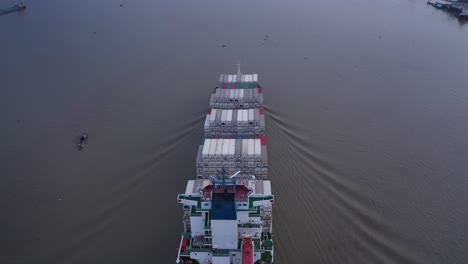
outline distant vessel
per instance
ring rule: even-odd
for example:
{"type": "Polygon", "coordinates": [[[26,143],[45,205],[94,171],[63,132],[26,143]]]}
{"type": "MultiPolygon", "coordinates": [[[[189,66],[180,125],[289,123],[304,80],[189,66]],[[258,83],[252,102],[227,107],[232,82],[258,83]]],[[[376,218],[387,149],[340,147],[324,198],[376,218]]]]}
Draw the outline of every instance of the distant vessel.
{"type": "Polygon", "coordinates": [[[272,207],[274,200],[271,189],[271,183],[268,179],[264,111],[262,107],[263,99],[263,89],[258,83],[258,74],[241,75],[239,66],[238,73],[233,75],[221,75],[218,86],[212,94],[210,102],[211,109],[205,120],[205,139],[199,148],[196,163],[196,171],[197,179],[188,181],[185,192],[177,196],[177,202],[183,205],[183,221],[184,231],[181,237],[176,264],[271,264],[274,260],[274,246],[272,234],[272,207]]]}
{"type": "Polygon", "coordinates": [[[445,9],[452,12],[456,13],[460,13],[457,15],[459,16],[463,13],[467,12],[468,8],[468,4],[463,2],[453,0],[447,1],[440,0],[436,1],[432,0],[430,0],[426,3],[436,8],[441,9],[445,9]]]}
{"type": "Polygon", "coordinates": [[[7,9],[1,10],[0,11],[0,15],[1,15],[17,11],[20,11],[26,9],[26,5],[22,3],[18,3],[20,4],[16,4],[12,7],[7,9]]]}
{"type": "Polygon", "coordinates": [[[468,10],[466,9],[464,10],[460,13],[458,14],[458,18],[463,19],[468,19],[468,10]]]}
{"type": "Polygon", "coordinates": [[[451,4],[444,1],[431,1],[431,0],[426,3],[433,6],[434,7],[439,8],[441,9],[446,8],[451,4]]]}
{"type": "Polygon", "coordinates": [[[78,149],[81,150],[82,150],[87,142],[88,138],[88,134],[89,133],[85,132],[79,137],[78,149]]]}

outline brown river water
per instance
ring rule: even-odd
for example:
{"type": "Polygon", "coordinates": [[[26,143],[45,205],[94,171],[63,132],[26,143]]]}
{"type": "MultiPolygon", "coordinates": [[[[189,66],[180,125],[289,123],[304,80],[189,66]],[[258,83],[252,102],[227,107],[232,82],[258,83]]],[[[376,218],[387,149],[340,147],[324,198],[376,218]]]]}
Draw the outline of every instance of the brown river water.
{"type": "MultiPolygon", "coordinates": [[[[468,263],[468,26],[451,15],[427,5],[425,0],[380,0],[290,1],[274,0],[236,1],[128,0],[76,1],[27,1],[27,11],[0,16],[0,108],[2,148],[0,154],[0,264],[61,263],[174,263],[182,226],[182,208],[175,200],[178,193],[184,192],[186,181],[195,177],[195,160],[210,96],[220,73],[236,73],[236,61],[241,60],[244,73],[258,73],[265,94],[270,175],[276,200],[274,214],[275,263],[468,263]],[[76,149],[76,138],[82,130],[89,130],[89,143],[82,152],[76,149]]],[[[2,0],[0,8],[11,7],[13,0],[2,0]]]]}

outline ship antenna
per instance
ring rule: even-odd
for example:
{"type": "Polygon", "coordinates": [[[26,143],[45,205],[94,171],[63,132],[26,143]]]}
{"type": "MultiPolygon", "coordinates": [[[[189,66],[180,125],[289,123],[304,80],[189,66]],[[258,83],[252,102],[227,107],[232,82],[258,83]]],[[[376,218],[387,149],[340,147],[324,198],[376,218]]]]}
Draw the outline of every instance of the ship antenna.
{"type": "Polygon", "coordinates": [[[240,75],[241,75],[241,71],[240,68],[241,62],[239,61],[237,62],[238,70],[237,74],[240,75]]]}

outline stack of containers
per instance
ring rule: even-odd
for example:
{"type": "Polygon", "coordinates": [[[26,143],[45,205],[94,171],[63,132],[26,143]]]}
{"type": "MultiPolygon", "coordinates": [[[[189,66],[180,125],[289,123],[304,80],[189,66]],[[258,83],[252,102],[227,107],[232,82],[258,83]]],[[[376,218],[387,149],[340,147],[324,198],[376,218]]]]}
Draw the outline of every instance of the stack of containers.
{"type": "Polygon", "coordinates": [[[233,109],[242,108],[259,108],[263,103],[263,94],[261,89],[258,84],[258,74],[239,74],[235,75],[220,75],[219,84],[210,98],[210,106],[213,108],[233,109]]]}
{"type": "Polygon", "coordinates": [[[218,87],[225,89],[237,89],[235,88],[241,89],[258,88],[258,75],[256,74],[238,74],[234,75],[221,75],[219,79],[219,83],[218,87]]]}
{"type": "Polygon", "coordinates": [[[232,88],[230,89],[216,88],[210,99],[210,106],[213,108],[234,109],[239,108],[258,108],[262,106],[263,102],[263,94],[261,88],[256,87],[247,89],[243,88],[232,88]]]}
{"type": "Polygon", "coordinates": [[[250,109],[211,109],[210,113],[206,117],[204,128],[206,137],[221,137],[254,136],[261,136],[265,135],[265,121],[264,110],[260,108],[250,109]]]}
{"type": "Polygon", "coordinates": [[[232,174],[238,171],[241,171],[240,175],[236,177],[251,177],[253,174],[258,179],[267,179],[267,169],[268,165],[267,158],[267,152],[264,137],[259,138],[241,139],[228,139],[224,138],[220,139],[212,138],[214,139],[207,138],[199,148],[197,159],[197,178],[206,178],[215,177],[219,175],[223,167],[228,174],[232,174]]]}
{"type": "Polygon", "coordinates": [[[196,163],[198,178],[204,178],[219,177],[223,168],[228,175],[241,171],[237,178],[250,178],[254,176],[258,179],[268,179],[267,168],[268,167],[265,135],[265,119],[263,107],[263,97],[262,88],[258,85],[258,74],[220,75],[219,85],[211,97],[210,103],[211,109],[205,120],[205,140],[199,148],[196,163]]]}

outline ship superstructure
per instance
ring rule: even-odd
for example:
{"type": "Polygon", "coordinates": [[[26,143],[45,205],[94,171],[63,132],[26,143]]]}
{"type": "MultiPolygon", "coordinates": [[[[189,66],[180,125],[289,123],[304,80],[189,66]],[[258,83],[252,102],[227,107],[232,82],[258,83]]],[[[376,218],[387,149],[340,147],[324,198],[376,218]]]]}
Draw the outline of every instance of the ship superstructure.
{"type": "Polygon", "coordinates": [[[212,94],[210,104],[211,109],[205,120],[205,138],[199,148],[196,162],[197,178],[188,182],[184,193],[178,195],[177,200],[183,207],[183,223],[184,231],[181,237],[176,263],[181,264],[265,264],[273,263],[274,247],[272,236],[272,207],[274,200],[271,189],[271,183],[268,179],[264,111],[262,107],[263,99],[263,89],[258,83],[258,74],[241,74],[239,69],[236,75],[221,75],[218,86],[212,94]]]}

